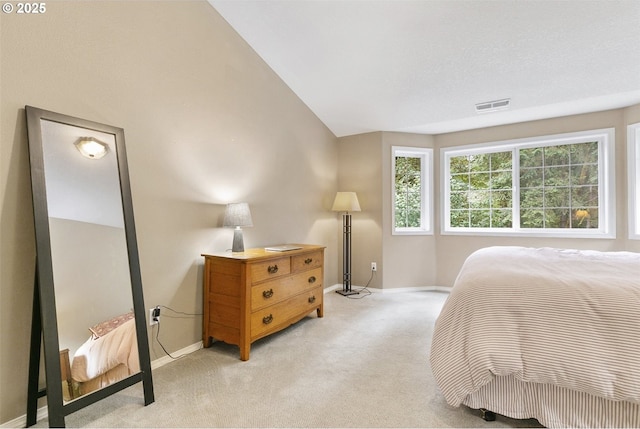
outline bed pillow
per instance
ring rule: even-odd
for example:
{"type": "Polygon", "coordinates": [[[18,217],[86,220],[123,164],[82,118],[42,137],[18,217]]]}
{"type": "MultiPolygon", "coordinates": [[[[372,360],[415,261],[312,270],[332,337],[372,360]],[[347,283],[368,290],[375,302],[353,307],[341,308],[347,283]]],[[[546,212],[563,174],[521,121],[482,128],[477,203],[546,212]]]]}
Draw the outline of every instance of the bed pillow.
{"type": "Polygon", "coordinates": [[[93,338],[96,339],[101,337],[105,335],[120,326],[124,323],[134,318],[134,312],[128,312],[130,313],[123,314],[102,322],[96,325],[89,328],[93,338]]]}

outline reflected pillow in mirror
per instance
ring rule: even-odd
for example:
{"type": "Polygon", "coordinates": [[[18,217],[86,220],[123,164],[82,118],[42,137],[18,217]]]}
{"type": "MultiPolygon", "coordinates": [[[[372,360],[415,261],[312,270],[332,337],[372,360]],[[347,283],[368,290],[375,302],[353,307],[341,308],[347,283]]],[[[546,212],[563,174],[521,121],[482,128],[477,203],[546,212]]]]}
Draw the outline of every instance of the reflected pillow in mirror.
{"type": "Polygon", "coordinates": [[[120,326],[127,321],[134,318],[134,312],[128,312],[130,313],[123,314],[102,322],[94,326],[89,328],[89,329],[92,334],[93,339],[99,338],[105,335],[120,326]]]}

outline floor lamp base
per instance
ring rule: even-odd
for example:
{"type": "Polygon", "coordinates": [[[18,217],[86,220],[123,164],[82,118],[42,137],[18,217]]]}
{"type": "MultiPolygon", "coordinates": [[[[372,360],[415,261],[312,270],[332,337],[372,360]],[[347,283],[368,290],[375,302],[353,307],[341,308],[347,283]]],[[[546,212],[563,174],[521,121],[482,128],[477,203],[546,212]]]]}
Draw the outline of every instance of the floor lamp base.
{"type": "Polygon", "coordinates": [[[346,296],[355,295],[360,293],[358,291],[346,290],[336,290],[335,292],[341,295],[346,296]]]}

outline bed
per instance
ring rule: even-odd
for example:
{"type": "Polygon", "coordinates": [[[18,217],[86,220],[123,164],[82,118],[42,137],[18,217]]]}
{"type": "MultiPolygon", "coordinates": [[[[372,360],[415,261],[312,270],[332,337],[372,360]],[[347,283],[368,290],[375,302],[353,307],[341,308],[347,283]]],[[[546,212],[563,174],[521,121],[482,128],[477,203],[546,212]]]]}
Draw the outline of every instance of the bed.
{"type": "Polygon", "coordinates": [[[71,388],[69,388],[69,400],[99,389],[129,376],[140,371],[139,359],[135,329],[135,320],[132,313],[128,313],[113,318],[89,328],[91,335],[75,352],[68,371],[71,377],[71,388]]]}
{"type": "Polygon", "coordinates": [[[434,328],[430,361],[435,380],[449,405],[485,410],[518,419],[535,418],[546,427],[640,427],[640,254],[629,252],[605,252],[563,249],[501,246],[481,249],[470,255],[464,263],[434,328]]]}

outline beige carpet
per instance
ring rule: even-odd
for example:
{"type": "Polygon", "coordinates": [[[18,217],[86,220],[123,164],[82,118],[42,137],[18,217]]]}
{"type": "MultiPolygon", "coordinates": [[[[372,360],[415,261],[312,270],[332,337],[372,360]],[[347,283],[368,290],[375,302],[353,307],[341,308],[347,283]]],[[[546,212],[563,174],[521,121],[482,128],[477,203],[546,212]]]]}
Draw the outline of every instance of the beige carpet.
{"type": "Polygon", "coordinates": [[[535,420],[519,421],[499,416],[495,422],[486,422],[480,419],[477,411],[466,408],[453,408],[446,404],[433,380],[428,360],[433,324],[448,294],[437,292],[406,292],[402,293],[376,293],[360,299],[349,299],[334,293],[325,294],[325,317],[319,320],[314,313],[299,323],[277,334],[254,343],[249,362],[239,361],[238,348],[220,342],[153,371],[156,402],[147,407],[143,406],[140,384],[66,417],[68,427],[483,427],[540,427],[535,420]]]}

